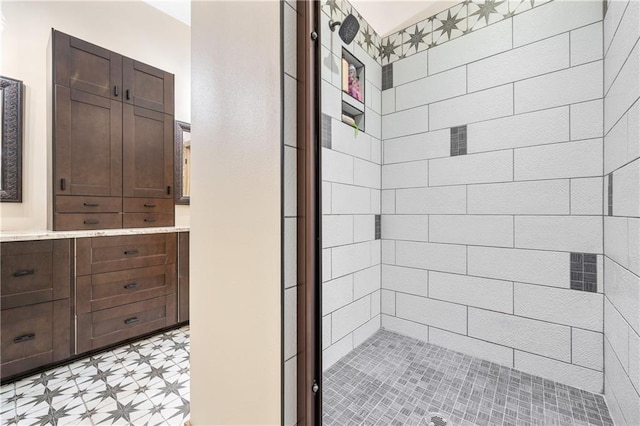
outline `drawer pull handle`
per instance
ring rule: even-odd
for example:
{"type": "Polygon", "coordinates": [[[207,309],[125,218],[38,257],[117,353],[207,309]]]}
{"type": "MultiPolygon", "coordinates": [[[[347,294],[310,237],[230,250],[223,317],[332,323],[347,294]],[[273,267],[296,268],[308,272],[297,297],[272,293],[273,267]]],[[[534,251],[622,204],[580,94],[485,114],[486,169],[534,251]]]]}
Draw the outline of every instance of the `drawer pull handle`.
{"type": "Polygon", "coordinates": [[[84,220],[83,224],[84,223],[86,225],[95,225],[99,224],[99,220],[92,219],[90,220],[84,220]]]}
{"type": "Polygon", "coordinates": [[[145,217],[144,222],[151,223],[155,222],[158,220],[154,218],[146,218],[145,217]]]}
{"type": "Polygon", "coordinates": [[[22,270],[14,272],[13,275],[15,277],[21,277],[30,275],[34,275],[36,271],[34,270],[36,269],[31,269],[29,270],[22,270]]]}
{"type": "Polygon", "coordinates": [[[125,320],[124,321],[125,324],[127,325],[135,323],[139,321],[140,320],[136,317],[132,317],[125,320]]]}
{"type": "Polygon", "coordinates": [[[131,98],[130,90],[128,88],[125,93],[126,97],[126,100],[130,100],[131,98]]]}
{"type": "Polygon", "coordinates": [[[127,255],[134,255],[139,253],[140,252],[136,249],[131,249],[133,250],[128,250],[124,251],[124,254],[127,255]]]}
{"type": "Polygon", "coordinates": [[[152,208],[156,207],[156,204],[146,203],[145,202],[144,207],[152,208]]]}
{"type": "Polygon", "coordinates": [[[100,205],[97,203],[86,203],[86,202],[82,204],[86,207],[97,207],[100,205]]]}
{"type": "Polygon", "coordinates": [[[133,283],[129,283],[125,285],[124,284],[124,289],[130,290],[128,289],[134,289],[138,287],[138,284],[135,282],[131,282],[133,283]]]}
{"type": "Polygon", "coordinates": [[[35,334],[33,333],[29,333],[31,334],[27,334],[14,338],[13,341],[15,343],[21,343],[29,341],[35,339],[35,334]]]}

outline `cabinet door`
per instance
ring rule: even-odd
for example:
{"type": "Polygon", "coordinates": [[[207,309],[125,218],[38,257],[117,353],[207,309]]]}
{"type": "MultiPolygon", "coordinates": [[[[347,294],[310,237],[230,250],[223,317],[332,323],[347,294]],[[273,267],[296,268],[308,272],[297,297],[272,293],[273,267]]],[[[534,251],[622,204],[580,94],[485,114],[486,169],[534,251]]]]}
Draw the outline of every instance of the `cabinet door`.
{"type": "Polygon", "coordinates": [[[108,50],[60,32],[54,30],[53,34],[54,62],[54,80],[55,84],[67,87],[100,96],[118,100],[122,100],[122,56],[108,50]]]}
{"type": "Polygon", "coordinates": [[[152,110],[171,115],[174,115],[174,75],[167,72],[140,62],[125,57],[123,60],[123,66],[124,102],[130,103],[136,106],[152,110]]]}
{"type": "Polygon", "coordinates": [[[110,99],[61,86],[55,87],[54,172],[54,190],[56,195],[122,196],[122,103],[110,99]]]}
{"type": "Polygon", "coordinates": [[[123,193],[125,197],[173,198],[173,141],[174,129],[172,116],[127,104],[123,104],[123,176],[124,182],[123,193]]]}

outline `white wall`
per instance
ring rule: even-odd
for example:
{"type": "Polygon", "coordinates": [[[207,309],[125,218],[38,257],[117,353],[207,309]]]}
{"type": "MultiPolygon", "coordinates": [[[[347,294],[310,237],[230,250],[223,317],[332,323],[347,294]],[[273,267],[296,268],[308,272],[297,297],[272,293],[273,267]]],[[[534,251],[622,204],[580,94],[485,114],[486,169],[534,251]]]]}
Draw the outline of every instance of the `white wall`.
{"type": "Polygon", "coordinates": [[[394,87],[383,92],[382,239],[382,327],[515,368],[595,392],[603,392],[603,317],[602,118],[603,114],[602,1],[571,2],[560,0],[537,7],[393,63],[394,87]],[[597,293],[570,289],[570,252],[597,254],[597,293]],[[467,125],[467,155],[450,156],[450,127],[467,125]]]}
{"type": "Polygon", "coordinates": [[[354,42],[346,47],[338,36],[338,32],[333,33],[328,30],[329,17],[325,7],[321,14],[322,112],[324,121],[330,121],[331,148],[322,147],[323,270],[322,274],[323,310],[323,366],[325,370],[380,328],[380,263],[381,241],[375,239],[375,215],[380,214],[381,156],[380,90],[381,86],[381,66],[354,42]],[[343,46],[365,65],[365,81],[361,82],[365,90],[365,131],[355,132],[353,128],[341,122],[341,63],[343,46]]]}
{"type": "MultiPolygon", "coordinates": [[[[47,170],[47,109],[51,106],[46,91],[48,76],[46,61],[48,45],[52,28],[144,62],[175,74],[175,119],[190,122],[191,73],[190,27],[174,19],[141,1],[119,2],[104,2],[84,1],[72,2],[54,1],[38,2],[2,1],[2,10],[4,29],[2,35],[2,75],[21,80],[25,86],[23,169],[23,203],[1,203],[0,208],[0,231],[27,230],[44,230],[47,225],[47,189],[51,178],[47,170]]],[[[176,206],[176,225],[189,225],[189,206],[176,206]]]]}
{"type": "MultiPolygon", "coordinates": [[[[608,2],[608,8],[604,21],[604,88],[605,94],[604,135],[604,174],[613,176],[613,192],[612,215],[606,214],[609,207],[605,205],[604,231],[605,277],[605,344],[604,348],[605,366],[605,395],[613,418],[618,425],[640,425],[640,200],[640,78],[640,1],[614,0],[608,2]]],[[[608,195],[608,176],[605,176],[605,186],[608,195]]]]}
{"type": "Polygon", "coordinates": [[[193,138],[209,142],[193,146],[193,177],[191,214],[191,420],[193,425],[281,425],[281,381],[282,363],[281,306],[282,296],[281,273],[281,163],[282,144],[280,124],[281,119],[280,2],[194,2],[192,6],[193,138]]]}

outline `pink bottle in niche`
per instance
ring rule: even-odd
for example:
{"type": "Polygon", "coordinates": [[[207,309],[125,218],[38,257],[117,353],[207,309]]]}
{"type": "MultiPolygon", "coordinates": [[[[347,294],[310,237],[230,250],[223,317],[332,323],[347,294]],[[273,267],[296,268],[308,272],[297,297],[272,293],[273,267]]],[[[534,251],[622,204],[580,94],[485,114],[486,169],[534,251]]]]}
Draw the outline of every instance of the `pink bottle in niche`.
{"type": "Polygon", "coordinates": [[[350,63],[349,68],[349,94],[357,100],[362,102],[362,98],[361,87],[360,83],[357,77],[356,69],[354,65],[350,63]]]}

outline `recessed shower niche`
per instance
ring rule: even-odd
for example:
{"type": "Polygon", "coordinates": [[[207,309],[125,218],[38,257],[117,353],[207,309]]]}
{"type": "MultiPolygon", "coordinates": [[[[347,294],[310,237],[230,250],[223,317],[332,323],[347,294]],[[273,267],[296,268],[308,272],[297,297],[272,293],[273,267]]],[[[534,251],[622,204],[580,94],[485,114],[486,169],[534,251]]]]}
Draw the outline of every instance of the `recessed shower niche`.
{"type": "Polygon", "coordinates": [[[342,51],[341,72],[342,108],[342,121],[354,127],[360,131],[364,131],[365,123],[365,65],[350,52],[343,48],[342,51]]]}

